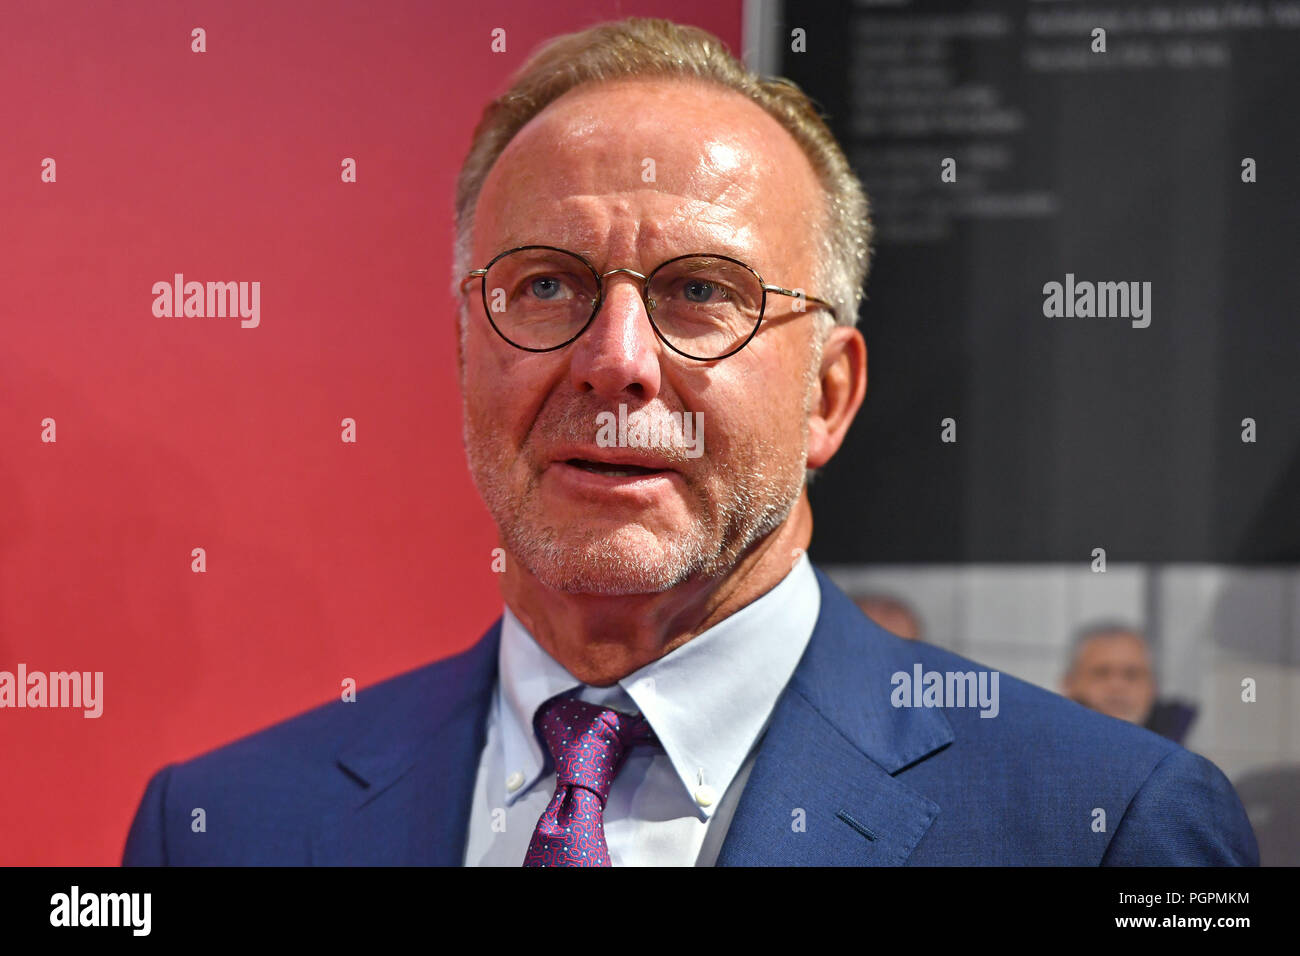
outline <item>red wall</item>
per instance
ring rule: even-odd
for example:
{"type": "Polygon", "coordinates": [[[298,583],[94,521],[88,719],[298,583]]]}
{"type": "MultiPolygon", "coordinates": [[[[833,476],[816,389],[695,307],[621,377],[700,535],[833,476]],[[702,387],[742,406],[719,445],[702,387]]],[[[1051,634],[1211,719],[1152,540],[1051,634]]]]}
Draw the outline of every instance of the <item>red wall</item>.
{"type": "Polygon", "coordinates": [[[740,52],[741,0],[706,5],[676,0],[648,3],[132,2],[7,7],[0,43],[0,477],[0,669],[103,671],[103,717],[87,720],[78,709],[0,709],[0,863],[115,864],[148,775],[167,762],[186,758],[338,696],[343,677],[365,685],[469,646],[500,612],[490,559],[496,536],[464,466],[449,292],[453,181],[480,110],[540,40],[627,14],[665,16],[711,29],[740,52]],[[181,272],[188,280],[261,282],[260,326],[242,329],[239,318],[154,317],[152,284],[181,272]],[[190,52],[192,27],[207,29],[207,53],[190,52]],[[357,183],[339,181],[344,156],[358,160],[357,183]],[[492,28],[507,29],[507,53],[489,51],[492,28]],[[342,418],[357,420],[357,444],[340,441],[342,418]],[[190,570],[194,547],[207,549],[207,573],[190,570]],[[57,183],[41,182],[43,158],[56,159],[57,183]],[[45,418],[56,420],[57,443],[41,441],[45,418]]]}

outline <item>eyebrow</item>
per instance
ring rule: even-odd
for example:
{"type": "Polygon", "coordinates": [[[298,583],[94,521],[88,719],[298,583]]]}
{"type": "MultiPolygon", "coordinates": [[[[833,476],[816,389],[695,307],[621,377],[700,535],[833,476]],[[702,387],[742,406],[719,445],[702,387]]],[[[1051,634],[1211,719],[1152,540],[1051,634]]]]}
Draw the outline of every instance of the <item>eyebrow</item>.
{"type": "MultiPolygon", "coordinates": [[[[757,270],[752,261],[752,252],[738,249],[726,240],[720,240],[707,242],[702,248],[692,248],[674,252],[657,261],[654,266],[680,255],[695,253],[712,254],[731,257],[747,264],[757,270]]],[[[514,235],[506,237],[493,255],[498,255],[508,250],[523,246],[536,245],[553,246],[578,253],[595,263],[597,253],[591,249],[576,248],[561,241],[526,240],[514,235]]]]}

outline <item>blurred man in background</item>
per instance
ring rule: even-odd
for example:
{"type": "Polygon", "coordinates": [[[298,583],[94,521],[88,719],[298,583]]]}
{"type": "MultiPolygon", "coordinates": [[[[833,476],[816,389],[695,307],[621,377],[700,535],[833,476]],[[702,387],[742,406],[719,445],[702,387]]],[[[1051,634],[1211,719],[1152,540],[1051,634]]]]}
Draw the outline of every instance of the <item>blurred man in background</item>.
{"type": "Polygon", "coordinates": [[[1156,679],[1147,641],[1140,631],[1124,624],[1104,623],[1086,626],[1076,636],[1070,665],[1062,681],[1062,694],[1093,710],[1145,727],[1181,744],[1197,714],[1195,707],[1176,701],[1158,701],[1156,679]]]}

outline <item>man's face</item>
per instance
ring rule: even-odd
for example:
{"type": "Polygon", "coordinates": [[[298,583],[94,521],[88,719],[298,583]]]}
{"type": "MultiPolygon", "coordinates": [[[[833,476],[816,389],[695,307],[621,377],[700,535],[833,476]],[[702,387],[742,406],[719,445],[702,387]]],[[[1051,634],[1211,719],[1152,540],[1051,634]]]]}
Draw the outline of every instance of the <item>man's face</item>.
{"type": "MultiPolygon", "coordinates": [[[[465,444],[474,481],[498,525],[507,550],[545,586],[560,591],[605,594],[658,593],[693,577],[722,574],[757,540],[783,521],[801,492],[807,460],[809,402],[818,394],[811,370],[820,311],[795,312],[793,298],[770,294],[760,331],[741,351],[719,362],[701,362],[676,355],[654,335],[635,278],[621,274],[605,278],[605,299],[595,320],[574,343],[550,353],[526,353],[501,340],[486,320],[476,286],[470,285],[461,360],[465,444]],[[702,454],[691,458],[683,447],[603,447],[599,442],[600,413],[617,413],[621,404],[657,425],[676,412],[702,424],[702,454]],[[618,465],[654,469],[652,474],[612,474],[618,465]]],[[[647,274],[666,259],[689,253],[720,253],[748,263],[766,282],[825,295],[810,287],[814,233],[824,201],[814,171],[788,133],[759,107],[729,90],[679,81],[638,79],[579,87],[552,103],[517,134],[490,171],[477,203],[473,243],[476,266],[511,247],[541,243],[582,253],[601,273],[622,267],[647,274]]]]}
{"type": "Polygon", "coordinates": [[[1156,692],[1150,659],[1145,644],[1137,635],[1122,630],[1092,637],[1083,644],[1065,686],[1066,695],[1092,709],[1134,723],[1142,724],[1149,715],[1155,700],[1156,692]]]}

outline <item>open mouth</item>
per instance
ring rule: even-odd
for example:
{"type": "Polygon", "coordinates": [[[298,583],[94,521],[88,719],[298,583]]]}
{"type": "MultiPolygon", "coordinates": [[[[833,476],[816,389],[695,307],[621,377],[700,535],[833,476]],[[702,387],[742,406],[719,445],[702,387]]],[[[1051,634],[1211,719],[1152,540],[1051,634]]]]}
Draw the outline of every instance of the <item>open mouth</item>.
{"type": "Polygon", "coordinates": [[[666,469],[658,469],[626,464],[617,464],[593,461],[577,458],[570,458],[564,462],[570,466],[593,473],[615,477],[632,477],[653,475],[665,473],[666,469]]]}

